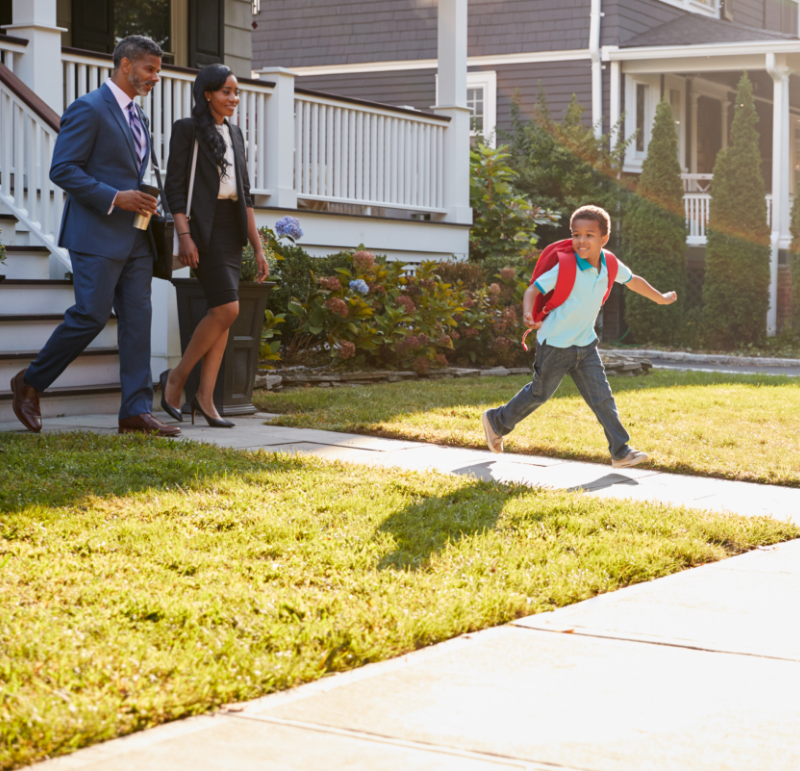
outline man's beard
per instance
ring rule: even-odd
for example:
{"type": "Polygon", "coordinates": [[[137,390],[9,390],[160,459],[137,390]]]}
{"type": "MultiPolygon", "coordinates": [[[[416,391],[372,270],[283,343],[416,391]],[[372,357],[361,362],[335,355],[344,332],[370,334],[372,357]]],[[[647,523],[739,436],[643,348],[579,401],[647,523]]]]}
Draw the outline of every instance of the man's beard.
{"type": "Polygon", "coordinates": [[[132,71],[128,77],[128,82],[135,90],[139,96],[147,96],[153,84],[139,77],[132,71]]]}

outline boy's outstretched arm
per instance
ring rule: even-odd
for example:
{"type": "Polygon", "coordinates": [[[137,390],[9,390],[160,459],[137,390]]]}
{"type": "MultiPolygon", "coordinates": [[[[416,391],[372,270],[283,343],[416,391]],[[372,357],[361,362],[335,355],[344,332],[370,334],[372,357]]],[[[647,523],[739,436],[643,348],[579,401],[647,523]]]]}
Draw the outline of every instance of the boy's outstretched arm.
{"type": "Polygon", "coordinates": [[[634,275],[630,281],[625,284],[629,289],[649,299],[658,304],[669,304],[674,303],[677,299],[677,295],[675,291],[670,292],[663,294],[650,285],[646,280],[639,276],[634,275]]]}
{"type": "Polygon", "coordinates": [[[533,309],[536,296],[541,293],[535,285],[531,284],[526,290],[523,297],[523,323],[531,329],[538,329],[542,326],[542,322],[536,323],[533,322],[533,309]]]}

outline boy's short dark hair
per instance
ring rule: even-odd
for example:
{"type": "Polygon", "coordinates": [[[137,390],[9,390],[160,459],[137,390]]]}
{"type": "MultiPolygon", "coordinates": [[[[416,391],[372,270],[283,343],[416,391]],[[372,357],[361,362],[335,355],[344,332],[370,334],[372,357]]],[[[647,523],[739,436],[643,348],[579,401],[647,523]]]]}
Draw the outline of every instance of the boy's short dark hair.
{"type": "Polygon", "coordinates": [[[611,223],[609,214],[600,207],[592,205],[586,205],[579,208],[572,213],[570,220],[570,229],[575,219],[587,220],[597,222],[599,225],[603,236],[610,234],[611,230],[611,223]]]}
{"type": "Polygon", "coordinates": [[[131,35],[121,40],[117,44],[113,54],[113,62],[115,70],[119,69],[123,58],[127,58],[134,63],[146,55],[151,55],[163,57],[163,51],[157,43],[149,38],[139,35],[131,35]]]}

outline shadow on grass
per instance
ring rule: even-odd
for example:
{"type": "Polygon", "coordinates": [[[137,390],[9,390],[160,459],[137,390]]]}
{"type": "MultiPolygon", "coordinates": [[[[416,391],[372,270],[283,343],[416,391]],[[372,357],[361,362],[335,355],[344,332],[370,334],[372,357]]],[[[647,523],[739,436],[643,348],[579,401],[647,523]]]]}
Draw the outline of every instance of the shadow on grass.
{"type": "Polygon", "coordinates": [[[432,496],[390,515],[380,526],[377,532],[391,534],[396,548],[380,560],[378,569],[411,570],[425,570],[433,556],[439,554],[449,545],[496,528],[497,522],[509,499],[531,493],[530,489],[522,486],[508,486],[475,480],[473,484],[459,489],[445,496],[432,496]]]}
{"type": "Polygon", "coordinates": [[[50,507],[78,506],[88,498],[120,496],[152,489],[191,489],[228,475],[247,475],[279,463],[289,467],[298,462],[290,457],[259,456],[199,443],[186,443],[133,434],[108,436],[85,432],[43,434],[0,433],[0,514],[10,514],[39,506],[50,507]]]}

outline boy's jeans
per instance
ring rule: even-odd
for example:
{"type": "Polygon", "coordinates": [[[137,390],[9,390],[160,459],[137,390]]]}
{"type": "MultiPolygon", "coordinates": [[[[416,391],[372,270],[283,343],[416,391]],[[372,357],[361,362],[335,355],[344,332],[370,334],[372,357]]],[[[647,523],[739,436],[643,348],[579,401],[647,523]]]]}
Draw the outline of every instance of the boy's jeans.
{"type": "Polygon", "coordinates": [[[605,431],[612,459],[617,460],[624,458],[630,450],[628,443],[630,437],[620,421],[617,409],[597,348],[596,339],[591,345],[583,347],[556,348],[546,344],[538,344],[532,382],[523,388],[504,406],[489,410],[487,414],[491,426],[498,435],[508,435],[518,423],[546,402],[555,392],[565,376],[570,374],[583,398],[593,411],[605,431]]]}

